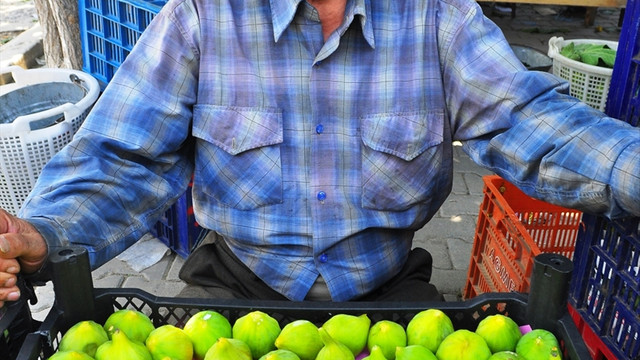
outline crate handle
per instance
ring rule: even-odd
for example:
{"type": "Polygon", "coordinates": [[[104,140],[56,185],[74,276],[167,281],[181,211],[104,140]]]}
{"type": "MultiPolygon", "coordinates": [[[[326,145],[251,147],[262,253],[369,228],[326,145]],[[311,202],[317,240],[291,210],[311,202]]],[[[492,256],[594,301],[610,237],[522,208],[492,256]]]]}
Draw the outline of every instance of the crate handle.
{"type": "Polygon", "coordinates": [[[53,249],[49,256],[48,260],[51,266],[52,279],[54,286],[54,292],[57,306],[65,313],[64,319],[65,327],[67,328],[81,320],[94,318],[95,312],[95,307],[93,289],[93,284],[88,253],[87,249],[81,246],[69,246],[53,249]]]}
{"type": "Polygon", "coordinates": [[[559,320],[568,312],[567,307],[567,299],[570,279],[573,272],[573,262],[563,255],[552,253],[541,253],[534,258],[533,267],[533,272],[531,275],[529,296],[526,313],[526,317],[530,325],[536,328],[543,328],[555,331],[559,320]]]}

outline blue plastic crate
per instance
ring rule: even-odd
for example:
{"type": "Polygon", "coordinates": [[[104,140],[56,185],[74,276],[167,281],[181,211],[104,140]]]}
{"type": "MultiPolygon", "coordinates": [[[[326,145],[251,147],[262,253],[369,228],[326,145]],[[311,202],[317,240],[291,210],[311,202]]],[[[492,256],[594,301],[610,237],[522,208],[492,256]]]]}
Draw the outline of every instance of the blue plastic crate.
{"type": "Polygon", "coordinates": [[[164,215],[156,224],[151,233],[179,255],[185,258],[190,254],[192,249],[199,237],[201,229],[194,218],[191,195],[191,186],[166,212],[164,215]]]}
{"type": "Polygon", "coordinates": [[[629,0],[627,3],[623,25],[619,40],[616,58],[612,74],[612,78],[607,101],[606,113],[613,117],[621,119],[635,126],[640,126],[640,0],[629,0]]]}
{"type": "Polygon", "coordinates": [[[102,89],[109,83],[115,72],[130,52],[142,33],[167,1],[162,0],[154,1],[132,0],[79,0],[79,23],[82,47],[83,65],[83,71],[93,75],[99,82],[102,89]]]}
{"type": "MultiPolygon", "coordinates": [[[[573,309],[574,319],[579,328],[583,328],[582,334],[594,358],[621,359],[640,359],[640,218],[634,218],[612,221],[603,218],[585,214],[583,218],[584,225],[579,233],[574,254],[575,267],[570,290],[569,303],[573,309]]],[[[606,112],[610,116],[624,120],[634,126],[640,126],[640,0],[628,0],[617,51],[607,103],[606,112]]]]}
{"type": "Polygon", "coordinates": [[[594,357],[599,358],[598,354],[617,359],[633,359],[640,356],[640,219],[632,219],[609,221],[603,218],[585,214],[583,218],[585,225],[579,233],[574,254],[575,267],[571,284],[569,302],[579,314],[583,320],[597,336],[594,340],[602,342],[606,348],[587,342],[587,346],[595,350],[594,357]]]}

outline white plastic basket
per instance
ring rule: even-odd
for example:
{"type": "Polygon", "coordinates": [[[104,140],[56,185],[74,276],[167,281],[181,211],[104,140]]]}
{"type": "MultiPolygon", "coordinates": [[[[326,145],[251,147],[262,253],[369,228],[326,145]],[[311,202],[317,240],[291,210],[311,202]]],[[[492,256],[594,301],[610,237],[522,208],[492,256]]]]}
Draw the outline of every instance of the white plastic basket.
{"type": "Polygon", "coordinates": [[[570,85],[570,94],[591,106],[604,112],[612,74],[612,69],[587,64],[570,59],[560,54],[561,49],[572,42],[576,45],[588,43],[589,44],[606,45],[617,51],[618,42],[593,39],[580,39],[566,40],[562,37],[552,37],[549,41],[549,47],[548,54],[553,60],[552,69],[552,73],[557,76],[568,81],[570,85]]]}
{"type": "Polygon", "coordinates": [[[16,214],[33,187],[42,169],[52,156],[69,143],[99,96],[100,88],[97,80],[87,73],[75,70],[47,68],[25,70],[17,66],[1,70],[2,75],[11,72],[15,83],[0,86],[0,99],[6,102],[0,109],[0,114],[4,115],[0,122],[0,207],[12,214],[16,214]],[[18,109],[17,98],[27,101],[31,90],[36,94],[47,92],[48,99],[57,98],[57,102],[40,102],[34,97],[33,101],[35,105],[27,109],[18,109]],[[68,87],[79,88],[80,99],[64,99],[64,94],[61,90],[68,87]],[[21,97],[15,96],[22,93],[21,97]],[[14,114],[20,114],[13,118],[14,114]]]}

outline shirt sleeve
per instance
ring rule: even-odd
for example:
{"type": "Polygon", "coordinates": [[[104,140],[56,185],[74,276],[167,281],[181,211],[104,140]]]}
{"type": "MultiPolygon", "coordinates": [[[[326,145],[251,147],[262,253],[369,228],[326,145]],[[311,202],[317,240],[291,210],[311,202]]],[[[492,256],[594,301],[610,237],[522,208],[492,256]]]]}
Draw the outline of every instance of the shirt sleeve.
{"type": "Polygon", "coordinates": [[[441,54],[447,103],[454,139],[462,141],[473,160],[515,184],[529,195],[551,203],[613,218],[632,215],[640,217],[639,165],[640,129],[611,118],[568,95],[568,84],[549,73],[526,70],[514,54],[500,29],[482,14],[474,4],[468,11],[454,6],[442,12],[439,37],[443,50],[441,54]]]}
{"type": "Polygon", "coordinates": [[[192,107],[194,102],[198,68],[197,35],[197,16],[189,4],[176,1],[166,5],[142,35],[132,51],[117,71],[70,144],[54,156],[40,174],[38,182],[18,215],[32,222],[47,240],[49,247],[71,244],[83,245],[88,249],[92,267],[97,267],[112,258],[142,237],[166,210],[186,189],[193,170],[193,145],[189,137],[192,107]]]}

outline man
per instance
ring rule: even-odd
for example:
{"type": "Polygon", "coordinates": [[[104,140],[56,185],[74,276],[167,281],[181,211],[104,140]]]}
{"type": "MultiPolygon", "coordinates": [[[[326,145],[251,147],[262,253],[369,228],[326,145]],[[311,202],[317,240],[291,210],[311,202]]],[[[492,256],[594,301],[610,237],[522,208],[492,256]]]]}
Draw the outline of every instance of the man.
{"type": "Polygon", "coordinates": [[[610,118],[567,95],[567,85],[549,74],[526,71],[497,27],[483,16],[476,2],[465,0],[433,0],[429,1],[307,0],[235,1],[171,0],[154,20],[110,83],[72,143],[51,160],[17,219],[4,214],[0,223],[0,301],[16,300],[15,273],[37,271],[46,257],[47,249],[70,242],[87,246],[93,267],[101,265],[143,236],[163,212],[185,189],[193,173],[193,201],[197,222],[211,231],[181,270],[181,277],[190,284],[182,295],[289,299],[293,300],[432,299],[438,296],[429,282],[431,256],[420,250],[411,251],[412,235],[428,221],[446,199],[452,184],[452,140],[462,141],[468,154],[478,163],[498,173],[537,198],[611,217],[640,216],[640,130],[610,118]]]}

